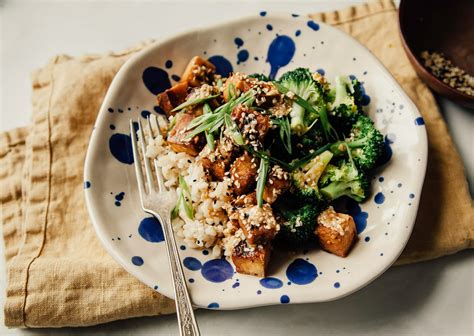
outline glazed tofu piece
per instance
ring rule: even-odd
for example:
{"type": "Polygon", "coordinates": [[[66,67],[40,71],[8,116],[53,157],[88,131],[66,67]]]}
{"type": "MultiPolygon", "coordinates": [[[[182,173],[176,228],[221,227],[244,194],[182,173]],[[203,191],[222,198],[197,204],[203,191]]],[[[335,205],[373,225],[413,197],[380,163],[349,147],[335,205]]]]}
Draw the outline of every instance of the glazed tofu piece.
{"type": "Polygon", "coordinates": [[[175,124],[168,134],[167,141],[171,148],[176,152],[184,152],[192,156],[197,156],[203,147],[205,142],[204,138],[201,134],[197,135],[190,139],[187,139],[188,132],[186,129],[189,123],[195,118],[195,114],[181,112],[175,116],[176,120],[175,124]]]}
{"type": "Polygon", "coordinates": [[[242,195],[238,197],[233,201],[233,205],[236,207],[252,206],[257,204],[256,193],[257,192],[253,192],[251,193],[246,195],[242,195]]]}
{"type": "Polygon", "coordinates": [[[215,70],[215,66],[210,62],[198,56],[194,56],[190,61],[182,74],[180,82],[186,83],[192,87],[197,87],[205,83],[210,83],[214,74],[215,70]]]}
{"type": "Polygon", "coordinates": [[[242,104],[238,104],[231,112],[231,117],[237,124],[247,142],[251,144],[258,141],[262,142],[270,128],[270,117],[254,110],[242,104]]]}
{"type": "Polygon", "coordinates": [[[201,162],[205,170],[212,176],[214,180],[222,181],[224,178],[228,170],[233,159],[234,159],[238,149],[229,138],[224,136],[222,139],[217,141],[215,150],[211,153],[206,153],[209,155],[203,155],[201,158],[201,162]]]}
{"type": "Polygon", "coordinates": [[[257,205],[251,205],[240,208],[237,210],[239,225],[243,232],[247,240],[250,245],[260,244],[264,244],[272,240],[280,229],[280,227],[275,218],[271,206],[268,204],[263,204],[262,208],[257,205]]]}
{"type": "Polygon", "coordinates": [[[270,171],[268,177],[267,181],[265,185],[263,194],[263,198],[267,203],[271,204],[275,202],[280,195],[290,188],[291,184],[288,172],[284,171],[280,166],[274,165],[270,171]]]}
{"type": "Polygon", "coordinates": [[[236,268],[236,271],[239,273],[251,275],[259,277],[266,277],[266,272],[267,266],[269,262],[271,253],[271,244],[269,243],[262,245],[258,245],[254,247],[249,246],[246,241],[241,241],[234,249],[232,256],[232,260],[236,268]]]}
{"type": "Polygon", "coordinates": [[[175,115],[175,112],[171,112],[173,109],[184,102],[188,94],[188,85],[185,81],[177,84],[161,93],[157,95],[157,103],[160,108],[165,112],[167,116],[175,115]]]}
{"type": "Polygon", "coordinates": [[[353,219],[350,215],[335,212],[331,206],[320,214],[317,219],[317,225],[315,231],[317,237],[322,248],[327,251],[341,257],[346,257],[352,246],[357,236],[355,223],[353,219]]]}
{"type": "Polygon", "coordinates": [[[253,87],[257,80],[253,78],[249,78],[245,73],[236,72],[227,78],[223,86],[223,95],[225,101],[229,101],[231,95],[236,94],[245,93],[253,87]],[[232,85],[235,91],[236,92],[232,92],[232,85]]]}
{"type": "Polygon", "coordinates": [[[238,157],[232,164],[230,170],[230,177],[233,183],[234,189],[234,193],[237,195],[242,195],[248,192],[255,186],[257,173],[258,168],[256,163],[256,159],[251,156],[247,151],[242,156],[238,157]]]}

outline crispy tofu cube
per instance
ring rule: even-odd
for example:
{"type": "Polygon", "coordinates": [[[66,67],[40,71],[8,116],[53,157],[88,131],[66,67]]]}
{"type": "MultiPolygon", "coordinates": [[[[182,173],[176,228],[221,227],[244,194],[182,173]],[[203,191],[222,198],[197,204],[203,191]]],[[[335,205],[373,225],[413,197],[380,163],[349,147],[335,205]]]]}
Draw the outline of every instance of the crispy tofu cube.
{"type": "Polygon", "coordinates": [[[275,218],[271,206],[268,204],[264,204],[261,208],[256,204],[237,209],[239,225],[243,232],[247,240],[250,245],[259,244],[263,244],[273,239],[279,230],[280,227],[275,218]]]}
{"type": "Polygon", "coordinates": [[[224,179],[225,175],[229,168],[232,161],[237,153],[238,149],[228,137],[224,136],[221,140],[217,140],[215,150],[211,153],[207,153],[210,155],[203,155],[201,158],[201,162],[205,170],[216,180],[221,181],[224,179]]]}
{"type": "Polygon", "coordinates": [[[242,133],[247,140],[251,143],[257,140],[262,142],[268,132],[270,128],[270,117],[245,106],[246,105],[239,104],[233,109],[231,113],[231,117],[237,124],[242,133]]]}
{"type": "Polygon", "coordinates": [[[237,207],[252,206],[257,204],[256,196],[256,192],[252,192],[252,193],[246,195],[242,195],[238,197],[233,201],[233,205],[237,207]]]}
{"type": "Polygon", "coordinates": [[[165,112],[167,116],[173,115],[176,113],[171,111],[177,106],[184,102],[188,94],[188,85],[185,81],[177,84],[161,93],[157,95],[157,103],[160,108],[165,112]]]}
{"type": "Polygon", "coordinates": [[[190,113],[180,113],[175,116],[176,120],[175,125],[168,134],[167,141],[171,148],[176,152],[184,152],[192,156],[197,156],[203,147],[205,140],[201,134],[197,135],[190,139],[186,139],[188,132],[186,129],[187,125],[195,118],[195,115],[190,113]]]}
{"type": "Polygon", "coordinates": [[[265,185],[263,194],[263,198],[267,203],[271,204],[275,202],[280,195],[290,188],[291,184],[289,174],[283,170],[279,165],[274,165],[269,173],[267,181],[265,185]]]}
{"type": "Polygon", "coordinates": [[[234,249],[232,256],[232,260],[235,266],[238,273],[246,274],[261,277],[266,277],[266,272],[267,266],[269,262],[271,253],[271,247],[270,243],[263,245],[258,245],[254,247],[249,246],[246,241],[241,241],[234,249]]]}
{"type": "Polygon", "coordinates": [[[227,78],[223,86],[223,95],[225,101],[229,101],[232,94],[244,93],[251,89],[256,81],[257,80],[253,78],[249,78],[245,73],[236,72],[227,78]],[[236,92],[232,92],[230,89],[232,84],[236,92]]]}
{"type": "Polygon", "coordinates": [[[315,231],[317,237],[322,248],[327,251],[341,257],[346,257],[352,246],[357,236],[355,223],[353,219],[350,215],[335,212],[333,208],[329,207],[318,216],[317,221],[317,225],[315,231]]]}
{"type": "Polygon", "coordinates": [[[201,58],[202,57],[196,56],[190,60],[182,75],[180,82],[187,83],[189,86],[194,87],[200,86],[204,83],[210,83],[213,75],[215,71],[215,66],[210,62],[201,58]]]}
{"type": "Polygon", "coordinates": [[[246,152],[242,156],[238,157],[232,164],[230,170],[230,176],[234,186],[234,191],[236,195],[242,195],[248,192],[255,186],[257,173],[258,168],[256,163],[256,159],[246,152]]]}

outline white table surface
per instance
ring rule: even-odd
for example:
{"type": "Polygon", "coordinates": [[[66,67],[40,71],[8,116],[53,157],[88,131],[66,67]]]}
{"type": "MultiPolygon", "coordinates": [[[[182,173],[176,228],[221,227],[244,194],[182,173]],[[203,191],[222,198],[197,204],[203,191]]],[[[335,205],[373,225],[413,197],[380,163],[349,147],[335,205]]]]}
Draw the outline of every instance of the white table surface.
{"type": "MultiPolygon", "coordinates": [[[[31,112],[30,101],[30,73],[58,53],[74,55],[120,50],[149,38],[160,39],[179,31],[264,10],[289,12],[301,14],[344,7],[362,1],[309,1],[305,0],[291,1],[156,1],[40,1],[0,0],[1,67],[0,96],[0,131],[28,124],[31,112]]],[[[465,251],[452,256],[413,265],[392,268],[373,283],[355,294],[335,302],[326,303],[267,307],[236,311],[197,311],[197,317],[203,335],[347,335],[474,335],[473,316],[474,260],[472,251],[465,251]]],[[[99,326],[76,329],[9,330],[3,326],[3,314],[1,314],[0,335],[49,334],[69,335],[87,333],[99,335],[119,334],[150,335],[178,335],[175,316],[148,317],[119,321],[99,326]]],[[[471,193],[474,168],[473,140],[474,112],[460,107],[444,99],[439,99],[440,106],[465,164],[471,193]]],[[[3,307],[5,284],[5,265],[2,257],[0,263],[0,303],[3,307]]]]}

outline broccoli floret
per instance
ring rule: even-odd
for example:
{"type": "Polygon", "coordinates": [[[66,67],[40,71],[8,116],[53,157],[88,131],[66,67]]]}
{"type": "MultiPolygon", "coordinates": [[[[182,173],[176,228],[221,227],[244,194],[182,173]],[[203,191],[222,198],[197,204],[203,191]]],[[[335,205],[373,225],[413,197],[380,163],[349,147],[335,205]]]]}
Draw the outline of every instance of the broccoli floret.
{"type": "Polygon", "coordinates": [[[260,81],[268,82],[269,80],[269,79],[266,75],[259,73],[255,73],[248,75],[248,77],[255,78],[260,81]]]}
{"type": "Polygon", "coordinates": [[[362,112],[359,99],[360,93],[360,83],[356,80],[351,81],[349,77],[345,76],[337,76],[335,80],[335,88],[332,89],[329,97],[332,102],[329,105],[329,114],[331,123],[340,131],[343,133],[347,132],[356,121],[359,116],[362,112]]]}
{"type": "MultiPolygon", "coordinates": [[[[321,84],[314,80],[310,71],[304,68],[298,68],[282,75],[279,81],[280,84],[292,92],[308,102],[312,106],[316,106],[323,107],[324,103],[321,84]]],[[[298,135],[302,135],[308,131],[313,123],[319,116],[319,115],[310,111],[307,111],[294,100],[290,114],[290,123],[292,132],[298,135]]]]}
{"type": "Polygon", "coordinates": [[[372,120],[366,116],[360,115],[350,131],[350,136],[343,141],[337,142],[331,146],[331,150],[336,156],[341,155],[348,155],[346,145],[348,146],[352,157],[355,163],[360,169],[367,170],[372,169],[381,155],[384,144],[383,135],[376,129],[372,120]]]}
{"type": "Polygon", "coordinates": [[[318,121],[310,130],[303,135],[299,137],[300,136],[294,136],[292,141],[295,145],[295,150],[298,156],[303,156],[309,154],[311,150],[316,150],[326,144],[324,133],[320,122],[318,121]]]}
{"type": "Polygon", "coordinates": [[[328,165],[320,180],[320,192],[330,201],[334,200],[342,196],[346,196],[350,197],[358,202],[364,201],[367,197],[370,183],[367,177],[363,171],[357,169],[354,164],[349,161],[341,161],[337,166],[332,164],[328,165]]]}
{"type": "Polygon", "coordinates": [[[330,151],[325,151],[314,158],[303,166],[294,170],[291,175],[293,184],[296,190],[296,195],[304,201],[313,203],[320,202],[323,198],[318,187],[318,182],[326,167],[329,163],[333,155],[330,151]]]}
{"type": "Polygon", "coordinates": [[[316,218],[320,211],[319,207],[312,204],[308,204],[296,209],[292,209],[282,208],[278,209],[286,221],[280,226],[280,230],[278,236],[279,239],[290,247],[299,247],[314,238],[314,231],[316,224],[316,218]]]}

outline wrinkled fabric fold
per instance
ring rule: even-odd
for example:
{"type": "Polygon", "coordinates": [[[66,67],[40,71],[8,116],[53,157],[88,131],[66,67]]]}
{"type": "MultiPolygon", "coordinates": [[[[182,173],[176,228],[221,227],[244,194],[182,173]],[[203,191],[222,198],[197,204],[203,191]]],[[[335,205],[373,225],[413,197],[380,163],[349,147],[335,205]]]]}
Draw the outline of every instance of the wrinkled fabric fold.
{"type": "MultiPolygon", "coordinates": [[[[0,134],[0,198],[2,206],[2,225],[8,278],[5,308],[5,324],[10,327],[52,327],[93,325],[126,318],[174,313],[174,303],[146,286],[123,270],[104,250],[96,237],[87,213],[83,192],[83,165],[90,135],[102,101],[113,78],[123,63],[151,42],[146,42],[125,51],[103,55],[88,55],[80,57],[58,55],[44,67],[33,74],[33,116],[31,125],[0,134]]],[[[380,0],[338,11],[314,14],[314,20],[326,22],[352,35],[374,53],[391,72],[417,106],[424,118],[429,138],[429,157],[427,174],[414,231],[407,246],[397,262],[401,264],[430,259],[473,247],[473,207],[461,161],[431,93],[417,77],[402,49],[398,28],[396,9],[390,0],[380,0]]]]}

